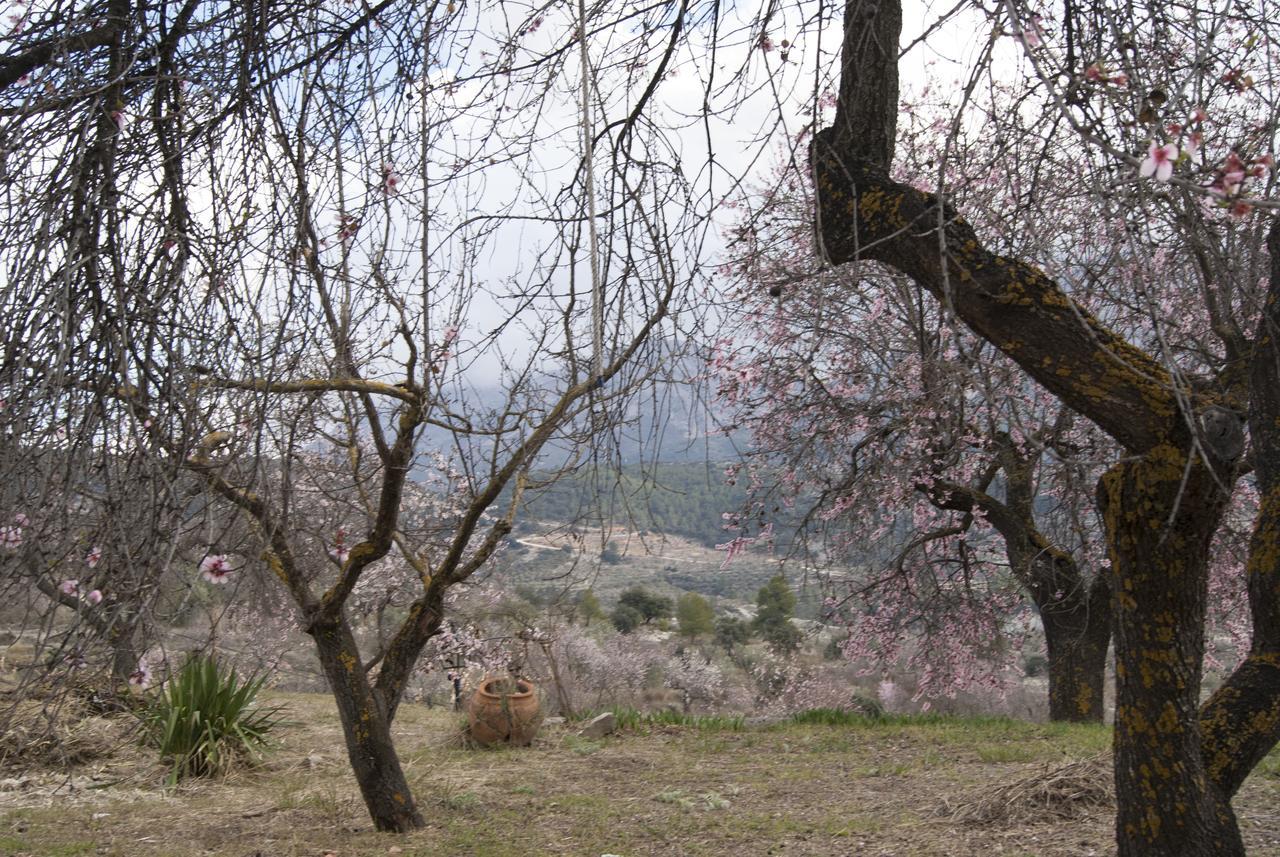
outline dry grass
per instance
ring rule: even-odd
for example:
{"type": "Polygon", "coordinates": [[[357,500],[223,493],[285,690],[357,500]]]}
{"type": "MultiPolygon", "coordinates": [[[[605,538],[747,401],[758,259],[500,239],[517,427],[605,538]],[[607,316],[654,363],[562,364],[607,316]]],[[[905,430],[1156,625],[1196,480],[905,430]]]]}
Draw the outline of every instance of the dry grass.
{"type": "Polygon", "coordinates": [[[988,791],[974,801],[953,806],[944,802],[943,813],[958,822],[973,825],[1009,825],[1047,819],[1072,820],[1113,805],[1114,795],[1111,757],[1107,754],[1049,767],[988,791]]]}
{"type": "MultiPolygon", "coordinates": [[[[405,837],[373,832],[349,771],[332,704],[323,696],[275,693],[296,723],[265,763],[221,779],[162,789],[163,770],[137,750],[125,750],[61,772],[27,772],[24,784],[0,781],[0,855],[11,857],[224,855],[228,857],[320,857],[328,850],[340,857],[521,857],[525,855],[588,855],[720,857],[724,855],[856,855],[916,857],[1008,854],[1062,857],[1112,853],[1110,799],[1068,799],[1095,781],[1109,733],[1104,728],[1045,726],[993,718],[894,722],[849,726],[789,725],[721,732],[664,724],[588,742],[564,726],[545,727],[532,747],[476,751],[458,745],[458,715],[406,705],[397,720],[397,742],[426,827],[405,837]],[[972,806],[1001,794],[1005,810],[981,826],[933,810],[940,805],[972,806]],[[984,753],[995,746],[1018,747],[1019,753],[984,753]]],[[[1275,817],[1280,777],[1265,773],[1249,780],[1237,804],[1252,854],[1280,856],[1280,826],[1275,817]]]]}

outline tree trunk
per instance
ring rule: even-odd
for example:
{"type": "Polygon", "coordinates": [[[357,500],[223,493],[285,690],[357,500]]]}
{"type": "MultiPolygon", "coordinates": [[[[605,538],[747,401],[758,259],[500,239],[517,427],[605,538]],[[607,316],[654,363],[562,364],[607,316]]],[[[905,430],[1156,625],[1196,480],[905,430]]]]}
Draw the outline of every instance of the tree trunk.
{"type": "Polygon", "coordinates": [[[1104,694],[1107,655],[1111,636],[1109,594],[1109,588],[1104,581],[1097,581],[1089,591],[1073,598],[1069,595],[1071,610],[1061,609],[1061,602],[1040,607],[1040,614],[1046,638],[1049,682],[1049,716],[1052,721],[1085,722],[1101,723],[1104,719],[1104,694]]]}
{"type": "Polygon", "coordinates": [[[1119,857],[1242,857],[1244,850],[1228,796],[1207,778],[1200,729],[1199,694],[1203,661],[1209,543],[1222,515],[1227,496],[1214,474],[1171,443],[1159,444],[1139,458],[1117,464],[1100,479],[1098,491],[1112,567],[1113,608],[1116,644],[1116,725],[1114,739],[1119,857]]]}
{"type": "Polygon", "coordinates": [[[340,618],[333,621],[313,626],[308,629],[316,644],[318,654],[339,712],[351,766],[370,816],[377,831],[404,832],[423,827],[424,821],[416,807],[393,744],[390,732],[390,719],[370,686],[349,626],[340,618]]]}
{"type": "Polygon", "coordinates": [[[138,667],[139,657],[135,643],[136,619],[126,619],[122,617],[117,620],[120,624],[112,627],[108,635],[108,639],[112,652],[111,683],[113,688],[119,689],[125,688],[131,675],[138,667]]]}

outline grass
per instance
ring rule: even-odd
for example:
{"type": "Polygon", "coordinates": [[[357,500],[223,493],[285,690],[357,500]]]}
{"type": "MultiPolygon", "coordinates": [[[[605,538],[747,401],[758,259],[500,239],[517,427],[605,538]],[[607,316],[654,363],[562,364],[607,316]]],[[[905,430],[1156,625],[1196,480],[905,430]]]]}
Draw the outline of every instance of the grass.
{"type": "MultiPolygon", "coordinates": [[[[606,710],[614,714],[618,730],[641,731],[657,726],[690,727],[704,732],[741,731],[745,728],[745,718],[740,715],[716,715],[692,714],[666,709],[654,711],[642,711],[629,707],[616,706],[606,710]]],[[[580,716],[577,720],[587,721],[603,712],[595,711],[580,716]]]]}
{"type": "MultiPolygon", "coordinates": [[[[541,857],[547,855],[714,857],[779,853],[809,857],[845,854],[1065,856],[1112,852],[1111,811],[1105,807],[1075,820],[977,828],[951,821],[948,813],[1035,772],[1094,756],[1109,743],[1109,728],[1032,724],[998,718],[852,718],[813,713],[770,727],[750,727],[736,719],[624,713],[626,728],[603,740],[578,739],[579,723],[545,728],[532,747],[479,752],[465,749],[449,738],[456,725],[453,713],[404,705],[395,727],[404,767],[428,827],[401,838],[373,832],[349,771],[332,703],[323,696],[272,694],[271,703],[287,703],[295,725],[279,733],[280,746],[257,768],[240,769],[219,780],[188,780],[173,791],[162,788],[165,771],[141,751],[50,776],[21,791],[0,791],[0,856],[31,857],[90,854],[148,857],[276,855],[280,857],[317,857],[330,850],[343,857],[380,857],[399,847],[402,857],[541,857]],[[119,785],[89,790],[92,776],[119,785]]],[[[1280,797],[1280,755],[1273,753],[1247,783],[1236,803],[1251,855],[1280,857],[1280,831],[1273,808],[1280,797]]]]}

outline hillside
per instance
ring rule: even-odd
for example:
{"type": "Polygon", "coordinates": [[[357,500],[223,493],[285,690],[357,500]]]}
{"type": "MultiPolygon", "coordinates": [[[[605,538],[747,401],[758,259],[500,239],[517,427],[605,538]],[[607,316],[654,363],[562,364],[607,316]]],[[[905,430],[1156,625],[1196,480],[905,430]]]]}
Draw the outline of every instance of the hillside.
{"type": "MultiPolygon", "coordinates": [[[[725,529],[725,515],[739,513],[744,509],[748,498],[747,492],[740,484],[730,485],[725,481],[724,464],[705,461],[628,465],[619,472],[578,472],[526,493],[523,516],[543,521],[574,522],[588,526],[598,526],[602,520],[630,529],[684,537],[709,547],[729,540],[734,534],[725,529]]],[[[799,521],[795,515],[780,507],[769,509],[769,517],[780,535],[792,531],[799,521]]]]}

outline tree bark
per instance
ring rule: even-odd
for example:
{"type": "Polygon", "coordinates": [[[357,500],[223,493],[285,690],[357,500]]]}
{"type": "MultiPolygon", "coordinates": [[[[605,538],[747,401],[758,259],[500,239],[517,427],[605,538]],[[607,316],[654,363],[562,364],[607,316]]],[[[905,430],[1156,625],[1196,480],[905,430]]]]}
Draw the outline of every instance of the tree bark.
{"type": "Polygon", "coordinates": [[[1200,726],[1199,697],[1203,665],[1209,543],[1225,508],[1227,494],[1214,474],[1172,444],[1159,445],[1138,459],[1117,464],[1100,479],[1098,491],[1113,571],[1116,654],[1116,723],[1114,741],[1119,857],[1241,855],[1245,854],[1227,794],[1206,777],[1200,726]]]}
{"type": "Polygon", "coordinates": [[[405,832],[423,827],[424,821],[417,809],[394,747],[390,732],[391,718],[371,688],[350,629],[343,618],[313,624],[307,631],[313,638],[339,712],[350,763],[364,801],[376,829],[380,831],[405,832]]]}
{"type": "Polygon", "coordinates": [[[1097,580],[1086,591],[1083,582],[1077,581],[1078,589],[1049,604],[1037,605],[1046,637],[1049,680],[1049,719],[1053,721],[1102,723],[1105,717],[1104,694],[1107,656],[1111,637],[1110,589],[1105,580],[1097,580]]]}

